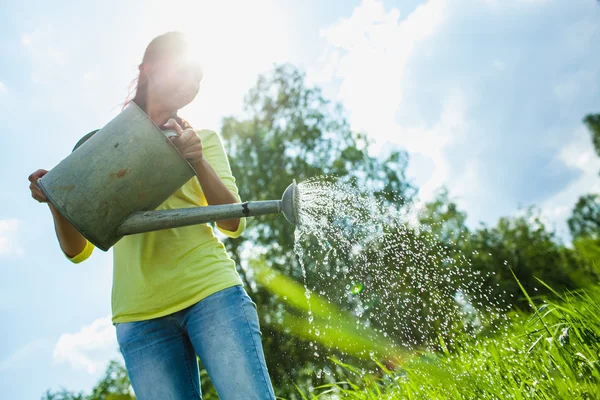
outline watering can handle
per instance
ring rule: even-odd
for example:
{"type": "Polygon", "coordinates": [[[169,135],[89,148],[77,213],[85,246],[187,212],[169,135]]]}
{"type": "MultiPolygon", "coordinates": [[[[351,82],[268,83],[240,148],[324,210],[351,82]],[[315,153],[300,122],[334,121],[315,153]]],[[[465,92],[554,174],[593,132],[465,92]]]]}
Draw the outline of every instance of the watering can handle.
{"type": "Polygon", "coordinates": [[[286,219],[294,225],[299,221],[297,187],[295,178],[284,193],[281,200],[271,200],[207,206],[165,210],[142,211],[134,212],[120,225],[116,232],[118,236],[147,232],[151,231],[205,223],[228,219],[263,215],[283,212],[286,219]]]}
{"type": "Polygon", "coordinates": [[[166,137],[171,138],[169,137],[174,137],[179,136],[175,130],[171,129],[167,129],[162,131],[164,133],[166,137]]]}

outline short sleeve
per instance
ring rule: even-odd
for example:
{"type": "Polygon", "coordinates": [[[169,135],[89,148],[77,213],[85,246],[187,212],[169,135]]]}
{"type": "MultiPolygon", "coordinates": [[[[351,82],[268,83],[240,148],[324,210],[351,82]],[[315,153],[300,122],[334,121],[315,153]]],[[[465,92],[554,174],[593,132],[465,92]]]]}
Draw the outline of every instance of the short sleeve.
{"type": "Polygon", "coordinates": [[[215,223],[215,225],[220,232],[231,238],[238,238],[246,228],[246,218],[244,217],[240,217],[240,219],[238,227],[236,231],[230,231],[225,229],[221,227],[215,223]]]}
{"type": "MultiPolygon", "coordinates": [[[[216,132],[208,130],[202,130],[196,132],[202,141],[203,155],[206,160],[227,188],[232,192],[238,203],[242,203],[239,195],[236,180],[232,173],[228,158],[221,140],[219,136],[216,132]]],[[[216,228],[225,235],[231,238],[238,238],[246,228],[246,218],[241,216],[237,231],[229,231],[220,227],[215,223],[216,228]]]]}
{"type": "Polygon", "coordinates": [[[89,258],[93,251],[95,247],[90,241],[86,239],[86,243],[84,249],[78,254],[73,257],[70,257],[63,253],[67,259],[74,263],[79,263],[89,258]]]}

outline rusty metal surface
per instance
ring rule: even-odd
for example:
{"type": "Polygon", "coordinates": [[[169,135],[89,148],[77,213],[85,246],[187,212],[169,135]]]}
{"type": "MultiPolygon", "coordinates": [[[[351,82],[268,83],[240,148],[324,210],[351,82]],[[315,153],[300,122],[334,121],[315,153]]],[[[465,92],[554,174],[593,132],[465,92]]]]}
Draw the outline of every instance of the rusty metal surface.
{"type": "Polygon", "coordinates": [[[37,182],[40,188],[57,210],[89,240],[97,247],[106,251],[121,238],[116,232],[120,225],[134,212],[153,210],[195,175],[195,171],[172,144],[167,137],[135,103],[131,102],[125,109],[101,129],[90,136],[71,153],[37,182]]]}

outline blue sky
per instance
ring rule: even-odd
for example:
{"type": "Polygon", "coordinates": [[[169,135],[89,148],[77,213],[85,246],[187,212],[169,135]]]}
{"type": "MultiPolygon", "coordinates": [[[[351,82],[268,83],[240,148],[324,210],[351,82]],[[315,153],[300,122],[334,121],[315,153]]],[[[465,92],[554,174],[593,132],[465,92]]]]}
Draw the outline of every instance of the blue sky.
{"type": "Polygon", "coordinates": [[[259,2],[149,1],[55,2],[4,0],[0,14],[2,62],[0,68],[0,167],[3,188],[0,193],[0,316],[3,320],[0,345],[0,392],[10,399],[36,399],[48,388],[90,389],[102,373],[109,359],[118,357],[110,315],[112,253],[96,250],[90,259],[79,265],[72,264],[61,254],[48,208],[30,199],[27,176],[38,168],[50,169],[66,156],[81,135],[102,126],[119,111],[146,45],[155,35],[174,29],[185,31],[194,43],[196,55],[205,65],[205,78],[197,100],[180,113],[198,127],[218,130],[222,116],[240,113],[243,96],[261,71],[269,70],[276,62],[289,61],[306,69],[310,81],[323,87],[328,98],[344,102],[353,128],[367,132],[377,141],[373,153],[385,152],[397,145],[410,153],[409,173],[426,201],[443,184],[468,213],[471,226],[517,212],[520,205],[539,204],[549,222],[564,234],[569,213],[580,194],[600,190],[599,163],[581,120],[586,113],[600,112],[600,5],[594,0],[507,0],[351,1],[259,2]]]}

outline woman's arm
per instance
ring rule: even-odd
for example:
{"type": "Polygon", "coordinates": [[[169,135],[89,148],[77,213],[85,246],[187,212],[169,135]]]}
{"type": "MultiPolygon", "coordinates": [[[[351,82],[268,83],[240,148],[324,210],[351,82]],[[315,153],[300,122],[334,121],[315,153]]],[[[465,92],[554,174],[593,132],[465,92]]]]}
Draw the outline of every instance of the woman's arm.
{"type": "MultiPolygon", "coordinates": [[[[202,159],[192,164],[204,193],[206,200],[209,205],[213,205],[237,203],[238,201],[231,191],[228,189],[204,157],[202,159]]],[[[216,221],[218,226],[229,231],[235,232],[238,228],[240,221],[239,217],[234,219],[216,221]]]]}
{"type": "Polygon", "coordinates": [[[37,184],[38,180],[45,175],[48,171],[44,169],[39,169],[28,176],[30,187],[32,197],[40,203],[47,203],[50,209],[54,219],[55,230],[57,235],[60,246],[65,256],[75,263],[81,262],[88,257],[93,249],[91,243],[88,245],[87,239],[78,232],[58,211],[48,200],[37,184]],[[89,248],[87,254],[82,254],[85,248],[89,248]]]}
{"type": "Polygon", "coordinates": [[[87,241],[85,237],[74,228],[56,209],[49,201],[48,204],[54,219],[55,230],[62,250],[68,258],[73,258],[84,250],[87,241]]]}
{"type": "MultiPolygon", "coordinates": [[[[195,130],[191,128],[184,130],[181,127],[172,117],[163,126],[163,128],[172,129],[176,131],[178,135],[169,137],[173,144],[193,167],[207,202],[210,205],[230,204],[239,202],[234,193],[228,188],[219,175],[210,164],[210,162],[218,161],[221,165],[221,174],[224,166],[227,171],[227,175],[231,175],[227,156],[217,135],[213,132],[213,143],[209,143],[209,147],[211,146],[210,156],[204,157],[203,144],[199,134],[195,130]],[[210,161],[206,158],[218,159],[210,161]]],[[[231,233],[235,236],[239,235],[238,229],[243,230],[245,226],[240,218],[217,221],[216,223],[218,227],[231,233]]]]}

